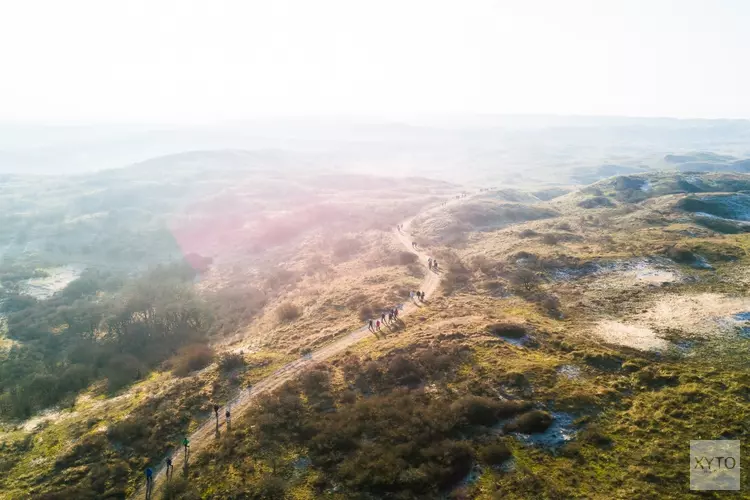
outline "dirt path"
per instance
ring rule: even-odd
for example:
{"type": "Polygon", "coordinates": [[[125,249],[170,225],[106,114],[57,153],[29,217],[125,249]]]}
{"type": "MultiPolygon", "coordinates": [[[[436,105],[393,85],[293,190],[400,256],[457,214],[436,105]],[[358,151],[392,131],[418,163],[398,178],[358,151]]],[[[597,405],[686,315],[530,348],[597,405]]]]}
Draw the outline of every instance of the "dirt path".
{"type": "MultiPolygon", "coordinates": [[[[274,390],[298,375],[309,366],[329,358],[345,350],[350,346],[373,334],[364,326],[301,358],[287,364],[250,388],[242,390],[233,400],[227,403],[231,410],[233,421],[238,421],[259,394],[274,390]]],[[[216,439],[215,420],[212,415],[195,431],[189,436],[190,444],[190,455],[200,452],[206,444],[216,439]]],[[[394,230],[395,237],[411,252],[417,254],[421,263],[426,267],[429,256],[423,248],[414,249],[409,229],[414,217],[403,221],[403,228],[401,232],[394,230]]],[[[427,274],[419,289],[429,296],[436,290],[440,283],[440,275],[427,269],[427,274]]],[[[154,490],[150,498],[155,499],[160,498],[161,491],[165,483],[165,468],[163,462],[154,472],[154,490]]],[[[174,467],[179,470],[184,465],[184,453],[181,446],[172,456],[174,467]]],[[[415,303],[407,300],[399,317],[407,315],[421,308],[415,303]]],[[[145,498],[145,483],[129,498],[138,499],[145,498]]],[[[429,212],[441,209],[441,204],[424,211],[429,212]]]]}

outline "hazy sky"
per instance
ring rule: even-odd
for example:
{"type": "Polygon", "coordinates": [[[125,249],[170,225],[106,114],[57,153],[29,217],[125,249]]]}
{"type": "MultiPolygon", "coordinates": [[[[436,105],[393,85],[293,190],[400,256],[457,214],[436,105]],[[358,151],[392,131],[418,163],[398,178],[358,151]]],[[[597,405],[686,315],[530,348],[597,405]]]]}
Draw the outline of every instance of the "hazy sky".
{"type": "Polygon", "coordinates": [[[750,1],[740,0],[525,0],[509,1],[312,0],[176,1],[146,0],[0,0],[0,120],[128,120],[209,121],[272,115],[462,113],[534,113],[698,117],[750,117],[750,1]]]}

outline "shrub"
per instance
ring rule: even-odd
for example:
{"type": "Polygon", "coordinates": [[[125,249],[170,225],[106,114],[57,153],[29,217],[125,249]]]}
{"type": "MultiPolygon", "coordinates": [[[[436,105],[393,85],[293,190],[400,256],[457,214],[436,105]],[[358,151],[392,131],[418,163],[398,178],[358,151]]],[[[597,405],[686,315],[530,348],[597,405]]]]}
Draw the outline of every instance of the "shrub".
{"type": "Polygon", "coordinates": [[[539,233],[531,229],[524,229],[519,233],[519,237],[524,238],[528,238],[535,237],[539,235],[539,233]]]}
{"type": "Polygon", "coordinates": [[[129,354],[120,354],[111,358],[104,369],[105,375],[108,381],[108,390],[113,391],[117,390],[127,385],[136,380],[141,376],[143,367],[142,363],[134,356],[129,354]]]}
{"type": "Polygon", "coordinates": [[[697,259],[696,255],[688,249],[676,246],[673,246],[668,249],[666,253],[668,257],[676,262],[686,264],[690,264],[696,261],[697,259]]]}
{"type": "Polygon", "coordinates": [[[498,280],[486,280],[480,283],[480,287],[487,291],[493,296],[497,297],[501,297],[506,295],[506,288],[504,283],[498,280]]]}
{"type": "Polygon", "coordinates": [[[556,228],[560,230],[567,231],[572,231],[572,229],[569,223],[565,222],[563,222],[558,224],[557,224],[556,228]]]}
{"type": "Polygon", "coordinates": [[[548,412],[537,410],[533,410],[523,414],[511,422],[510,422],[504,426],[504,430],[508,432],[518,432],[526,434],[544,432],[552,424],[553,418],[548,412]]]}
{"type": "Polygon", "coordinates": [[[585,199],[578,203],[578,206],[582,208],[589,209],[607,207],[612,207],[615,205],[611,200],[604,196],[596,196],[591,198],[585,199]]]}
{"type": "Polygon", "coordinates": [[[539,281],[539,278],[536,273],[526,268],[521,268],[511,274],[510,279],[511,283],[516,286],[521,288],[526,291],[529,291],[536,287],[539,281]]]}
{"type": "Polygon", "coordinates": [[[352,238],[344,238],[334,243],[333,252],[336,257],[340,259],[347,259],[361,252],[363,245],[359,240],[352,238]]]}
{"type": "Polygon", "coordinates": [[[472,271],[480,271],[487,275],[491,274],[494,268],[493,262],[485,255],[476,255],[469,261],[469,266],[472,271]]]}
{"type": "Polygon", "coordinates": [[[415,263],[418,261],[418,257],[416,254],[406,251],[399,251],[397,254],[397,261],[399,265],[407,265],[415,263]]]}
{"type": "Polygon", "coordinates": [[[528,332],[527,327],[523,325],[514,323],[499,323],[488,326],[487,329],[491,334],[503,337],[517,339],[526,336],[528,332]]]}
{"type": "Polygon", "coordinates": [[[254,498],[266,500],[280,500],[286,498],[287,484],[282,477],[271,475],[264,475],[258,484],[254,486],[254,491],[252,491],[250,498],[254,498]]]}
{"type": "Polygon", "coordinates": [[[205,367],[212,362],[214,355],[214,351],[208,346],[204,344],[191,344],[180,349],[172,361],[172,371],[174,375],[182,377],[187,375],[191,372],[205,367]]]}
{"type": "Polygon", "coordinates": [[[302,311],[300,307],[294,304],[289,302],[285,302],[276,309],[276,314],[277,318],[280,322],[285,323],[293,321],[297,319],[302,315],[302,311]]]}
{"type": "Polygon", "coordinates": [[[361,307],[359,311],[359,317],[361,321],[366,321],[370,319],[373,319],[380,316],[379,311],[383,309],[380,305],[376,304],[377,305],[366,305],[361,307]]]}
{"type": "Polygon", "coordinates": [[[508,446],[503,443],[494,443],[482,447],[479,452],[479,456],[482,462],[488,465],[493,466],[501,464],[510,458],[512,454],[508,446]]]}
{"type": "Polygon", "coordinates": [[[244,367],[246,363],[244,357],[237,353],[225,353],[220,356],[218,364],[221,371],[226,373],[244,367]]]}
{"type": "Polygon", "coordinates": [[[190,483],[183,477],[179,476],[170,479],[165,485],[162,493],[161,500],[197,500],[201,498],[201,496],[195,487],[190,485],[190,483]]]}
{"type": "Polygon", "coordinates": [[[489,398],[478,396],[469,395],[461,398],[452,404],[453,411],[461,418],[465,419],[469,424],[489,426],[493,425],[498,419],[498,402],[489,398]]]}
{"type": "Polygon", "coordinates": [[[543,235],[542,239],[542,243],[549,245],[554,245],[558,244],[559,241],[557,236],[553,234],[549,233],[543,235]]]}

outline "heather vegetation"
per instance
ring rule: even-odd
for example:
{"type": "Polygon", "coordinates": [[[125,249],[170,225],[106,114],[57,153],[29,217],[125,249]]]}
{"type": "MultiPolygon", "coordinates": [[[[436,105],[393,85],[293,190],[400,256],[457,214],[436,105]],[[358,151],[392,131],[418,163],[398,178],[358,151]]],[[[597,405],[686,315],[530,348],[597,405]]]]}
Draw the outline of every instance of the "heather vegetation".
{"type": "MultiPolygon", "coordinates": [[[[120,498],[140,492],[145,467],[156,469],[159,498],[534,498],[689,497],[687,454],[690,439],[739,439],[748,434],[748,282],[750,240],[744,230],[746,180],[740,174],[632,173],[577,190],[480,190],[475,197],[443,183],[412,179],[419,189],[387,179],[330,176],[285,184],[245,172],[288,194],[263,203],[219,205],[220,218],[208,217],[214,197],[190,200],[171,188],[161,207],[168,212],[198,202],[198,230],[181,220],[169,250],[156,246],[147,259],[129,242],[117,265],[101,265],[99,251],[74,248],[68,261],[57,248],[20,253],[10,237],[11,254],[0,266],[0,489],[10,498],[120,498]],[[187,468],[179,461],[169,485],[159,473],[167,455],[177,453],[184,436],[194,436],[187,468]],[[43,294],[40,283],[55,279],[55,268],[78,264],[74,280],[59,280],[43,294]],[[399,306],[406,312],[374,332],[364,326],[399,306]],[[389,201],[362,202],[364,180],[389,201]],[[331,196],[319,204],[308,189],[323,189],[331,196]],[[428,291],[426,299],[411,299],[411,291],[428,291]],[[438,260],[439,269],[426,268],[427,258],[438,260]],[[238,216],[253,212],[252,225],[238,216]],[[232,409],[231,429],[223,414],[232,409]]],[[[75,207],[108,212],[108,196],[87,194],[75,207]]],[[[163,229],[165,220],[154,211],[149,220],[163,229]]],[[[239,175],[220,184],[229,192],[239,175]]]]}

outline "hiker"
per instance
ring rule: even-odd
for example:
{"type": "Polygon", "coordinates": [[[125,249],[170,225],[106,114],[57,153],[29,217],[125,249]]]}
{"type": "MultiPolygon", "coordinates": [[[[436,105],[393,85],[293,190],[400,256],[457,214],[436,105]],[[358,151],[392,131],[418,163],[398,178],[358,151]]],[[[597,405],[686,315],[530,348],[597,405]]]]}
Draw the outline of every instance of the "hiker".
{"type": "Polygon", "coordinates": [[[432,265],[432,258],[428,258],[428,268],[431,269],[432,265]]]}
{"type": "Polygon", "coordinates": [[[146,481],[146,498],[150,498],[151,495],[153,490],[153,470],[149,467],[145,469],[146,481]]]}
{"type": "Polygon", "coordinates": [[[166,476],[168,481],[171,477],[173,473],[173,466],[172,459],[171,455],[167,455],[166,460],[166,476]]]}
{"type": "Polygon", "coordinates": [[[384,311],[381,315],[381,321],[384,325],[385,323],[385,321],[386,315],[384,311]]]}
{"type": "Polygon", "coordinates": [[[393,312],[391,309],[388,314],[388,322],[389,324],[392,323],[393,319],[393,312]]]}
{"type": "Polygon", "coordinates": [[[376,322],[376,330],[379,331],[380,331],[380,322],[378,319],[376,322]]]}
{"type": "Polygon", "coordinates": [[[189,453],[189,440],[187,436],[186,435],[182,442],[185,452],[185,462],[187,462],[189,453]]]}
{"type": "Polygon", "coordinates": [[[228,431],[229,431],[231,426],[230,421],[230,410],[228,406],[225,413],[226,422],[226,426],[228,431]]]}
{"type": "Polygon", "coordinates": [[[410,299],[412,299],[413,301],[414,297],[414,291],[410,291],[410,299]]]}
{"type": "Polygon", "coordinates": [[[400,309],[396,308],[394,310],[394,316],[397,320],[398,318],[398,314],[399,310],[400,309]]]}
{"type": "Polygon", "coordinates": [[[424,291],[420,291],[420,300],[423,301],[424,301],[425,295],[424,291]]]}
{"type": "Polygon", "coordinates": [[[436,273],[438,270],[438,264],[437,260],[434,260],[433,263],[433,268],[436,273]]]}
{"type": "Polygon", "coordinates": [[[369,321],[368,328],[369,330],[374,332],[373,324],[373,320],[371,318],[369,321]]]}

